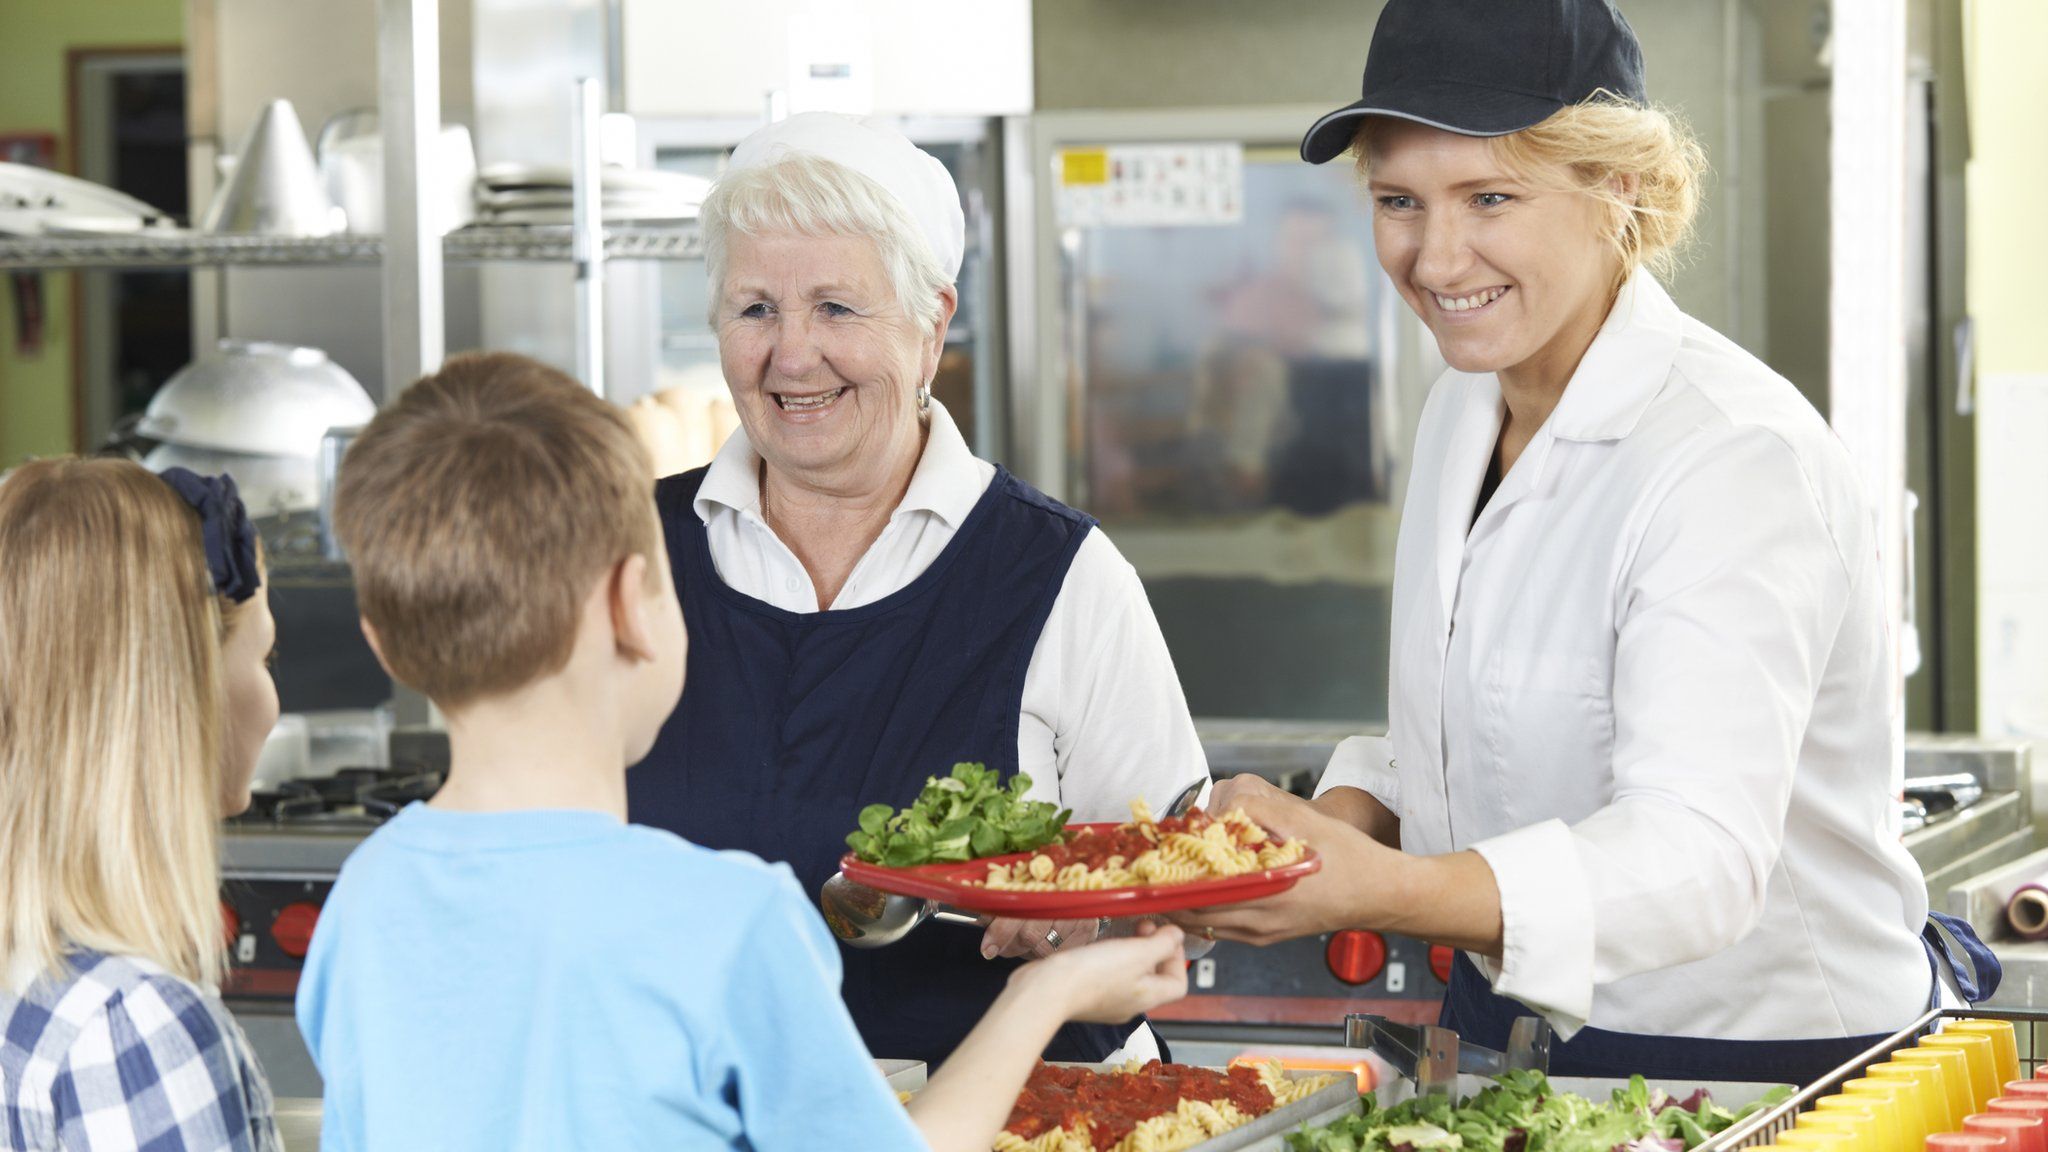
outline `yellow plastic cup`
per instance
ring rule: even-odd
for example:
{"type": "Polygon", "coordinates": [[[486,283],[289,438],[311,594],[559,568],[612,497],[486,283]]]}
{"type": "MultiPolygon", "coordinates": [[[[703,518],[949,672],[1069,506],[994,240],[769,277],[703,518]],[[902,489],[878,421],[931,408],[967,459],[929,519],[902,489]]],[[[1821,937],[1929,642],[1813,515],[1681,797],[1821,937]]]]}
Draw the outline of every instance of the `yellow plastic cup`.
{"type": "Polygon", "coordinates": [[[1788,1152],[1872,1152],[1873,1143],[1846,1130],[1810,1127],[1796,1128],[1780,1134],[1775,1138],[1775,1146],[1788,1152]]]}
{"type": "Polygon", "coordinates": [[[1933,1063],[1887,1061],[1869,1066],[1865,1072],[1865,1078],[1908,1085],[1918,1103],[1929,1134],[1957,1130],[1961,1118],[1955,1115],[1941,1069],[1933,1063]]]}
{"type": "Polygon", "coordinates": [[[1840,1132],[1853,1138],[1855,1152],[1904,1152],[1897,1147],[1895,1131],[1889,1135],[1883,1132],[1874,1113],[1868,1109],[1826,1111],[1813,1110],[1800,1114],[1795,1123],[1794,1132],[1840,1132]]]}
{"type": "Polygon", "coordinates": [[[1990,1036],[1954,1031],[1946,1031],[1923,1038],[1918,1044],[1919,1048],[1950,1048],[1962,1051],[1966,1059],[1972,1098],[1972,1112],[1981,1112],[1989,1100],[2000,1094],[2000,1086],[2006,1081],[1998,1076],[1996,1057],[1993,1041],[1990,1036]]]}
{"type": "Polygon", "coordinates": [[[1922,1149],[1927,1136],[1934,1131],[1928,1103],[1917,1083],[1901,1079],[1888,1080],[1865,1077],[1844,1081],[1841,1099],[1854,1100],[1881,1100],[1888,1104],[1899,1125],[1905,1147],[1910,1150],[1922,1149]]]}
{"type": "Polygon", "coordinates": [[[1942,1075],[1941,1084],[1949,1102],[1949,1122],[1944,1131],[1958,1131],[1963,1118],[1976,1112],[1975,1091],[1970,1078],[1967,1055],[1958,1048],[1917,1046],[1892,1053],[1891,1062],[1922,1064],[1940,1069],[1942,1075]]]}
{"type": "Polygon", "coordinates": [[[1997,1081],[2000,1085],[2021,1078],[2018,1061],[2015,1030],[2011,1020],[1966,1019],[1948,1022],[1943,1031],[1985,1035],[1992,1040],[1997,1081]]]}
{"type": "Polygon", "coordinates": [[[1874,1129],[1880,1147],[1887,1152],[1920,1152],[1925,1138],[1908,1144],[1906,1130],[1901,1120],[1899,1107],[1891,1098],[1868,1095],[1839,1094],[1814,1100],[1813,1108],[1800,1119],[1810,1117],[1816,1120],[1833,1115],[1848,1115],[1867,1121],[1874,1129]]]}

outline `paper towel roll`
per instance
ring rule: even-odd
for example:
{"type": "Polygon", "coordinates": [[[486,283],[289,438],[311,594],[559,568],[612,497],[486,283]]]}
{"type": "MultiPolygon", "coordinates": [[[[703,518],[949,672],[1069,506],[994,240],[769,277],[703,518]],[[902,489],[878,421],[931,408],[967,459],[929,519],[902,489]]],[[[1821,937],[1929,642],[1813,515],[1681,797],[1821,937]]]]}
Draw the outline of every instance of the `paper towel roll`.
{"type": "Polygon", "coordinates": [[[2026,940],[2048,939],[2048,887],[2039,882],[2023,884],[2009,899],[2006,908],[2007,921],[2017,936],[2026,940]]]}

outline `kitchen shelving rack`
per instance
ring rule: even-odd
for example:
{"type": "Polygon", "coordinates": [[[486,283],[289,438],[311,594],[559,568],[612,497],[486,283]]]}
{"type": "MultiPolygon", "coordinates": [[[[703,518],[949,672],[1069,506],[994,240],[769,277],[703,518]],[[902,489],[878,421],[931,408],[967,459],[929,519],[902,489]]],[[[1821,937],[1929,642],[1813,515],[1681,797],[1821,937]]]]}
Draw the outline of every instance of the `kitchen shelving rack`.
{"type": "MultiPolygon", "coordinates": [[[[219,235],[181,231],[84,238],[0,236],[0,270],[140,269],[218,266],[304,267],[330,265],[376,265],[385,258],[385,242],[381,236],[350,234],[319,238],[295,238],[219,235]]],[[[442,259],[451,265],[500,261],[567,262],[572,258],[572,228],[567,225],[471,226],[451,232],[442,241],[442,259]]],[[[605,260],[694,260],[702,258],[701,236],[694,225],[651,227],[610,227],[604,233],[605,260]]]]}

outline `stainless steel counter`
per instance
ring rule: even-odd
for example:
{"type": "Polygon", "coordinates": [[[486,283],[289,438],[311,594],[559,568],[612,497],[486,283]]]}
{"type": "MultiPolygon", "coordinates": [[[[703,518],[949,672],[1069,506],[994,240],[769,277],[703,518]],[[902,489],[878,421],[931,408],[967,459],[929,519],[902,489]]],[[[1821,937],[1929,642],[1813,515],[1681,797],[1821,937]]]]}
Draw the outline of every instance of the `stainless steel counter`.
{"type": "Polygon", "coordinates": [[[318,1097],[276,1097],[274,1101],[276,1121],[286,1152],[319,1152],[322,1102],[318,1097]]]}

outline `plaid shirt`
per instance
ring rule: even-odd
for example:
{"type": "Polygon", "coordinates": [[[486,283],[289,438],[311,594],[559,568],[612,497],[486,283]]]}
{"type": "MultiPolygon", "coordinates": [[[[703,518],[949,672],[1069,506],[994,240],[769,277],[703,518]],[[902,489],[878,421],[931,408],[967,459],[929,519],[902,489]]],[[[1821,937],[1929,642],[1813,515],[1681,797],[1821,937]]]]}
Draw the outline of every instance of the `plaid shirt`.
{"type": "Polygon", "coordinates": [[[75,952],[62,979],[39,978],[21,997],[0,989],[0,1148],[78,1152],[212,1152],[280,1152],[269,1089],[245,1037],[219,998],[140,958],[75,952]]]}

